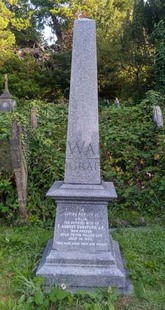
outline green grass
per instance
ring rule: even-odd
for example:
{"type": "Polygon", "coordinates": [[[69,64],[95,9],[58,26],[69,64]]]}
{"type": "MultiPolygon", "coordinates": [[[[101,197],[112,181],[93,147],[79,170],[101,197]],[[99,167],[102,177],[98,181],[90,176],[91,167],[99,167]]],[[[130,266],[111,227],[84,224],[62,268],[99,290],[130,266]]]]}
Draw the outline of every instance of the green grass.
{"type": "MultiPolygon", "coordinates": [[[[12,299],[16,300],[19,295],[18,291],[22,288],[22,281],[23,277],[28,278],[33,277],[35,268],[36,268],[40,255],[41,250],[45,244],[47,240],[51,237],[52,233],[51,231],[40,228],[30,226],[20,227],[16,227],[10,228],[4,226],[0,228],[0,267],[1,271],[0,274],[0,310],[2,307],[1,303],[8,304],[8,300],[12,299]]],[[[7,310],[11,309],[6,307],[7,310]]]]}
{"type": "Polygon", "coordinates": [[[163,227],[157,226],[147,228],[139,229],[127,229],[123,231],[118,230],[114,234],[114,238],[119,241],[120,246],[122,250],[127,263],[127,267],[130,273],[131,278],[134,284],[135,295],[136,297],[132,302],[133,305],[125,309],[149,309],[147,310],[165,309],[165,231],[163,227]]]}
{"type": "MultiPolygon", "coordinates": [[[[72,298],[69,294],[58,298],[64,298],[63,303],[47,309],[67,309],[112,310],[152,310],[165,309],[165,232],[164,227],[158,226],[147,227],[140,229],[119,229],[113,232],[113,239],[118,240],[127,263],[127,267],[134,285],[134,296],[119,296],[115,299],[114,293],[109,290],[102,292],[97,295],[87,295],[82,293],[77,297],[72,298]],[[65,307],[65,300],[67,305],[65,307]],[[70,307],[68,306],[70,301],[70,307]]],[[[38,264],[42,250],[48,240],[52,235],[52,231],[39,227],[34,227],[30,226],[10,227],[4,226],[0,228],[0,270],[0,310],[24,310],[43,309],[38,306],[31,306],[27,307],[27,301],[31,302],[32,297],[37,298],[34,294],[36,287],[35,269],[38,264]]]]}

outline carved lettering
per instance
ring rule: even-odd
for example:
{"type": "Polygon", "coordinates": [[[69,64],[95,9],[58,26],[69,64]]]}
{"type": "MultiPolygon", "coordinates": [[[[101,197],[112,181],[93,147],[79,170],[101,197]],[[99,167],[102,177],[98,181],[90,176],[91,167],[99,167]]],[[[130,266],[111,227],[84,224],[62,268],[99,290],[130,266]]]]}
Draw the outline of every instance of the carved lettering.
{"type": "Polygon", "coordinates": [[[76,144],[72,144],[68,141],[69,148],[72,155],[78,153],[80,156],[82,154],[84,147],[85,142],[84,140],[81,146],[79,143],[79,142],[74,143],[76,144]]]}
{"type": "Polygon", "coordinates": [[[101,243],[100,240],[104,240],[103,236],[104,234],[104,226],[99,224],[101,223],[97,220],[99,219],[99,215],[89,211],[88,212],[87,214],[85,213],[83,208],[78,212],[69,212],[69,211],[64,214],[64,219],[62,223],[57,226],[59,230],[59,236],[61,240],[61,242],[57,241],[57,245],[63,245],[68,246],[66,245],[77,246],[83,246],[81,247],[88,246],[94,247],[97,246],[103,248],[106,244],[105,242],[101,243]]]}
{"type": "Polygon", "coordinates": [[[95,156],[96,152],[95,154],[94,148],[92,144],[93,143],[89,143],[86,147],[85,145],[85,141],[79,142],[81,141],[74,142],[76,143],[70,143],[72,142],[68,141],[68,145],[70,153],[74,156],[76,156],[76,155],[88,157],[95,156]]]}
{"type": "Polygon", "coordinates": [[[97,169],[99,165],[98,159],[93,159],[92,161],[88,161],[88,162],[81,160],[76,161],[78,162],[68,162],[67,160],[66,164],[67,168],[71,170],[72,171],[85,171],[90,170],[88,171],[93,171],[97,170],[97,169]]]}
{"type": "Polygon", "coordinates": [[[90,143],[87,148],[86,153],[86,155],[91,154],[91,155],[95,155],[95,154],[92,144],[90,143]]]}

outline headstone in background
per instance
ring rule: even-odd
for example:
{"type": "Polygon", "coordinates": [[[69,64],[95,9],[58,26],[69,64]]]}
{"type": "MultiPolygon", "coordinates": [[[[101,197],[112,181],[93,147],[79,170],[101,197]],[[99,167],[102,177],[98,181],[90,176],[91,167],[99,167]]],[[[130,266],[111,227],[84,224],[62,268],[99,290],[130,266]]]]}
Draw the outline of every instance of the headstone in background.
{"type": "Polygon", "coordinates": [[[27,204],[27,177],[28,177],[26,164],[26,160],[23,152],[22,145],[22,127],[20,123],[14,120],[13,124],[12,129],[11,150],[12,164],[14,172],[19,204],[19,211],[21,216],[24,221],[27,221],[27,212],[26,208],[27,204]]]}
{"type": "Polygon", "coordinates": [[[160,106],[154,106],[154,108],[153,115],[154,113],[153,117],[155,124],[156,122],[157,127],[163,127],[163,116],[160,106]]]}
{"type": "Polygon", "coordinates": [[[4,91],[0,96],[0,111],[3,112],[8,112],[13,111],[16,104],[15,100],[12,99],[12,96],[9,91],[8,86],[8,82],[7,73],[5,76],[5,87],[4,91]]]}
{"type": "Polygon", "coordinates": [[[112,239],[109,233],[108,222],[107,207],[108,201],[117,197],[113,183],[109,182],[102,182],[100,175],[99,133],[98,124],[98,101],[97,78],[96,37],[95,21],[83,18],[75,21],[73,43],[71,76],[70,97],[67,141],[65,175],[64,181],[56,181],[46,195],[56,200],[57,205],[54,238],[49,241],[45,250],[36,274],[45,277],[45,284],[48,288],[53,285],[64,285],[69,289],[73,291],[81,287],[86,290],[101,287],[116,286],[119,292],[126,293],[131,287],[126,274],[118,243],[112,239]]]}
{"type": "Polygon", "coordinates": [[[31,128],[35,130],[36,129],[37,129],[38,124],[37,113],[37,109],[34,105],[31,109],[31,128]]]}

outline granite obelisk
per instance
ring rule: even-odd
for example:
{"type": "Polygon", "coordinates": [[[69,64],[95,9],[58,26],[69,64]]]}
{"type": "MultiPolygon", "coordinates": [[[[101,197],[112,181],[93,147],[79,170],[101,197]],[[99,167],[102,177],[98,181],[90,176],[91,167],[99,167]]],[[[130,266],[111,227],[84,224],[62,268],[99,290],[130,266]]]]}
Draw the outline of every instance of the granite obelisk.
{"type": "Polygon", "coordinates": [[[75,24],[73,42],[71,77],[70,96],[67,140],[66,163],[65,176],[64,183],[83,184],[101,184],[100,175],[99,139],[98,118],[98,102],[97,79],[97,68],[95,23],[93,20],[85,19],[79,19],[75,24]]]}
{"type": "Polygon", "coordinates": [[[54,284],[60,285],[64,285],[69,289],[73,291],[78,288],[89,289],[93,289],[97,287],[106,287],[114,284],[120,292],[127,292],[129,284],[124,267],[118,244],[110,235],[108,227],[107,205],[109,201],[117,197],[113,182],[102,182],[100,175],[99,137],[98,120],[98,102],[97,79],[96,36],[96,32],[95,21],[83,18],[75,21],[74,29],[72,59],[70,92],[69,113],[66,155],[65,176],[64,181],[56,181],[48,191],[47,195],[55,200],[57,204],[55,227],[53,240],[49,241],[45,250],[36,274],[45,277],[45,285],[49,287],[54,284]]]}

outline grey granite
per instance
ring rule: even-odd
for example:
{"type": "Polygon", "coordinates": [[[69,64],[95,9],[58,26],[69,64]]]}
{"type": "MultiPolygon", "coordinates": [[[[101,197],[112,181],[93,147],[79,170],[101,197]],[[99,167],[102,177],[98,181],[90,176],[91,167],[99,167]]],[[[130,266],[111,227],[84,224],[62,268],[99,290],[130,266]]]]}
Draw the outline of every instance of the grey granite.
{"type": "Polygon", "coordinates": [[[129,294],[129,295],[133,293],[133,287],[131,282],[129,279],[120,251],[119,247],[118,242],[112,240],[112,246],[114,254],[114,257],[106,260],[106,255],[101,261],[99,258],[100,253],[93,254],[93,256],[86,253],[79,253],[73,252],[73,261],[70,260],[65,252],[64,256],[62,252],[59,262],[57,255],[58,251],[53,249],[53,241],[49,240],[42,257],[42,259],[38,268],[37,275],[45,277],[45,287],[47,291],[48,289],[54,285],[58,285],[65,288],[70,291],[75,292],[81,288],[86,291],[104,287],[115,286],[118,292],[122,294],[129,294]],[[77,259],[82,255],[82,259],[77,259]],[[66,256],[68,258],[65,260],[66,256]],[[84,260],[83,255],[85,258],[84,260]]]}
{"type": "Polygon", "coordinates": [[[71,200],[75,199],[80,200],[94,200],[99,201],[97,200],[104,201],[111,200],[118,197],[117,196],[116,191],[113,183],[111,182],[103,182],[99,185],[94,185],[88,184],[90,185],[84,184],[66,184],[61,181],[56,181],[52,186],[48,192],[47,195],[49,197],[60,200],[64,200],[64,196],[67,200],[71,200]]]}
{"type": "Polygon", "coordinates": [[[97,79],[96,41],[96,29],[94,20],[86,19],[80,19],[75,21],[74,28],[71,75],[70,93],[69,110],[69,115],[67,137],[66,160],[64,183],[96,184],[101,184],[100,174],[99,138],[98,119],[98,102],[97,79]]]}
{"type": "Polygon", "coordinates": [[[100,177],[99,133],[98,128],[98,108],[97,85],[96,41],[95,20],[82,19],[75,21],[74,30],[72,62],[70,95],[69,116],[68,124],[66,156],[65,175],[64,181],[56,181],[48,191],[47,196],[52,198],[56,201],[57,205],[54,235],[53,239],[48,244],[44,252],[36,274],[45,277],[45,286],[48,290],[53,285],[57,284],[63,286],[72,291],[82,288],[86,290],[102,287],[107,287],[114,284],[120,293],[132,293],[131,286],[117,242],[113,240],[109,233],[108,224],[107,206],[108,202],[117,197],[116,191],[112,182],[103,182],[100,177]]]}
{"type": "Polygon", "coordinates": [[[74,202],[58,202],[56,217],[55,234],[53,242],[53,248],[62,251],[75,251],[77,250],[81,252],[94,253],[99,251],[106,252],[110,251],[110,245],[111,247],[109,236],[108,225],[107,208],[106,204],[102,204],[98,202],[80,202],[75,200],[74,202]]]}
{"type": "Polygon", "coordinates": [[[5,75],[5,89],[3,93],[1,94],[0,99],[0,111],[4,112],[8,112],[13,111],[16,104],[15,100],[12,99],[12,96],[9,91],[8,86],[8,82],[7,75],[5,75]]]}
{"type": "Polygon", "coordinates": [[[155,124],[156,122],[157,127],[163,127],[163,116],[160,106],[154,106],[154,112],[153,110],[154,115],[153,116],[155,124]]]}
{"type": "Polygon", "coordinates": [[[13,111],[16,104],[15,100],[13,100],[10,93],[4,91],[2,95],[0,97],[0,111],[3,112],[8,112],[13,111]]]}

